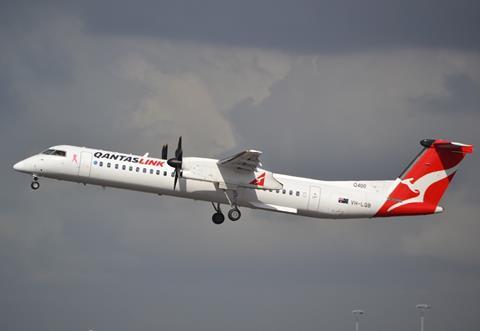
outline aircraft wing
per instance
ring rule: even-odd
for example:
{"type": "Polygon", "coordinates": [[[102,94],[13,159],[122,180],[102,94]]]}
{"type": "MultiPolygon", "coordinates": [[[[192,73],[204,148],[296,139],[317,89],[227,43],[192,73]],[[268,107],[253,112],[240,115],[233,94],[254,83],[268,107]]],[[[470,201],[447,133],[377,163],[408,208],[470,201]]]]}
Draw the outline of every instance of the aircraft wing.
{"type": "Polygon", "coordinates": [[[273,190],[278,190],[283,188],[283,184],[276,179],[271,171],[265,170],[260,168],[262,165],[259,159],[262,152],[254,150],[246,150],[232,156],[219,160],[196,158],[184,158],[182,165],[182,177],[186,178],[213,182],[218,184],[220,188],[228,188],[241,186],[254,189],[273,190]]]}
{"type": "Polygon", "coordinates": [[[259,158],[262,152],[254,150],[246,150],[231,156],[220,160],[216,163],[220,166],[242,171],[251,172],[255,171],[257,168],[262,166],[261,162],[260,162],[259,158]]]}

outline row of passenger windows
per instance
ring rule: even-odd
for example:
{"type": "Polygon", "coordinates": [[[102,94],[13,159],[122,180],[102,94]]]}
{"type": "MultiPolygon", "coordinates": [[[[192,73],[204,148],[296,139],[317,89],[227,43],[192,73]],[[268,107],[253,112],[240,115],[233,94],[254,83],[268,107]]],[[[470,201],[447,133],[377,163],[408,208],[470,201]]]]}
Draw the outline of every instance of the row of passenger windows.
{"type": "MultiPolygon", "coordinates": [[[[157,169],[155,170],[152,168],[149,169],[145,168],[135,167],[130,165],[129,167],[128,165],[128,171],[132,171],[139,172],[154,174],[158,175],[162,174],[161,170],[157,169]]],[[[111,168],[112,166],[116,169],[127,170],[127,166],[125,164],[121,165],[117,164],[113,164],[109,162],[105,163],[105,164],[107,168],[111,168]]],[[[290,195],[294,195],[298,197],[300,196],[300,191],[298,191],[288,190],[288,194],[290,195]]],[[[94,159],[93,164],[102,167],[104,166],[104,162],[95,160],[94,159]]],[[[284,190],[269,190],[267,191],[272,192],[274,191],[277,193],[287,194],[287,190],[283,189],[284,190]]],[[[163,176],[167,176],[168,175],[167,171],[163,171],[163,176]]],[[[174,177],[174,173],[172,172],[170,177],[174,177]]]]}
{"type": "MultiPolygon", "coordinates": [[[[152,168],[148,169],[146,168],[134,167],[130,165],[129,167],[128,165],[128,171],[132,171],[139,172],[154,174],[158,175],[162,174],[161,170],[157,169],[156,170],[152,168]]],[[[105,163],[106,168],[111,168],[112,166],[116,169],[127,170],[127,166],[124,164],[122,165],[109,163],[105,163]]],[[[102,167],[104,166],[104,162],[95,160],[94,159],[93,164],[102,167]]],[[[167,171],[163,171],[163,176],[167,176],[168,175],[167,171]]],[[[174,173],[172,172],[170,177],[174,177],[174,173]]]]}
{"type": "MultiPolygon", "coordinates": [[[[295,196],[299,197],[300,195],[300,191],[296,191],[290,190],[288,192],[289,195],[294,195],[295,192],[295,196]]],[[[282,195],[283,194],[287,194],[287,190],[286,189],[282,189],[284,190],[281,190],[282,195]]],[[[275,190],[276,193],[280,193],[280,190],[275,190]]],[[[267,191],[273,192],[273,190],[269,190],[267,191]]]]}

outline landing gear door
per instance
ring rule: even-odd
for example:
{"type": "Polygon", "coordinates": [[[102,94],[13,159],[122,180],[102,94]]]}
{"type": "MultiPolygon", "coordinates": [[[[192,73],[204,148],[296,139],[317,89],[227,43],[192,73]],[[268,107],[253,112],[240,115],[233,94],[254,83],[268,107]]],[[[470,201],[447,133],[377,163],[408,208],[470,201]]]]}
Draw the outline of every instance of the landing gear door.
{"type": "Polygon", "coordinates": [[[92,158],[92,154],[88,152],[81,152],[80,159],[80,163],[78,175],[84,177],[89,177],[90,175],[91,166],[92,158]]]}
{"type": "Polygon", "coordinates": [[[321,191],[320,187],[311,186],[310,188],[308,206],[308,210],[311,211],[317,211],[319,207],[319,206],[321,191]]]}

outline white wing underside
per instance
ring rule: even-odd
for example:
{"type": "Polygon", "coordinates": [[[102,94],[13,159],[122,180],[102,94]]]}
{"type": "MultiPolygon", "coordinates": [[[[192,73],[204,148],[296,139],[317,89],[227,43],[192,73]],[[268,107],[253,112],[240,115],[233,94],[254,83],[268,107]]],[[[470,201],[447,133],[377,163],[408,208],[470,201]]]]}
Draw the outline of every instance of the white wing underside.
{"type": "Polygon", "coordinates": [[[281,212],[288,213],[296,214],[298,210],[295,208],[288,207],[271,204],[268,204],[260,202],[254,202],[251,204],[257,208],[258,208],[266,210],[272,210],[281,212]]]}

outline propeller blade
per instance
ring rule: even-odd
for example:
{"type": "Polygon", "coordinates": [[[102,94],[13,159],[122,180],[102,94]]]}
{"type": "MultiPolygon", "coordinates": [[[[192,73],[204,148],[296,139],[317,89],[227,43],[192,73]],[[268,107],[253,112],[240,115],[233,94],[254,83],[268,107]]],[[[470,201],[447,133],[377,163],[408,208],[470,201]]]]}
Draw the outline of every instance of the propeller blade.
{"type": "Polygon", "coordinates": [[[177,167],[174,172],[174,189],[175,191],[178,179],[178,174],[177,167]]]}
{"type": "MultiPolygon", "coordinates": [[[[175,191],[176,187],[182,168],[183,151],[182,150],[182,138],[180,135],[178,142],[177,148],[175,151],[175,157],[168,159],[167,162],[168,165],[174,168],[174,189],[175,191]]],[[[162,150],[162,156],[165,148],[165,155],[167,150],[166,144],[162,150]]]]}
{"type": "Polygon", "coordinates": [[[167,159],[168,157],[168,144],[164,144],[166,145],[163,145],[162,149],[162,153],[161,155],[162,159],[167,159]]]}
{"type": "Polygon", "coordinates": [[[183,152],[182,149],[182,136],[180,136],[178,141],[178,145],[177,148],[175,152],[175,158],[180,161],[182,161],[183,152]]]}

